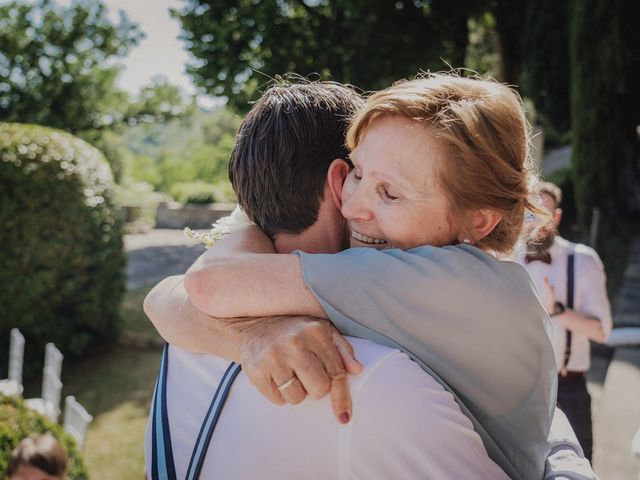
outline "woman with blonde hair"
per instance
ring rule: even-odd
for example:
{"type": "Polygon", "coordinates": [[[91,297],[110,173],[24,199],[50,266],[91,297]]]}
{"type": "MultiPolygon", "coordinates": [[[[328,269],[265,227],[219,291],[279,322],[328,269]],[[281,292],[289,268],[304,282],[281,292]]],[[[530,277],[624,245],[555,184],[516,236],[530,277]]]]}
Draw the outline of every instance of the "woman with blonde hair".
{"type": "MultiPolygon", "coordinates": [[[[513,478],[542,478],[548,447],[547,438],[555,401],[554,361],[548,335],[549,322],[526,273],[518,264],[497,260],[496,255],[509,252],[519,237],[526,211],[543,214],[529,199],[532,176],[528,166],[528,133],[520,99],[514,91],[497,83],[446,75],[428,75],[424,78],[402,82],[372,95],[352,123],[347,136],[352,165],[337,159],[327,173],[332,202],[343,212],[352,248],[335,255],[297,253],[274,256],[272,243],[256,226],[234,233],[203,255],[189,271],[184,282],[193,304],[208,315],[227,318],[290,315],[304,315],[330,319],[343,333],[367,338],[401,349],[450,389],[480,435],[491,457],[513,478]]],[[[313,388],[303,370],[291,363],[244,365],[254,384],[273,401],[297,403],[313,388]]]]}

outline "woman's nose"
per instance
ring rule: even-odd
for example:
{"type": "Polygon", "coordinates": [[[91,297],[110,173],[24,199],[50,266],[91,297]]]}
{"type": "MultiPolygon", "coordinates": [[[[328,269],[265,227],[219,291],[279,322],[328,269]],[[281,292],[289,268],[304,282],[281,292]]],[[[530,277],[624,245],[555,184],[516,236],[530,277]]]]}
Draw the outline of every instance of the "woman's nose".
{"type": "Polygon", "coordinates": [[[370,198],[365,189],[361,184],[354,189],[348,197],[343,200],[342,213],[347,220],[354,220],[367,221],[373,218],[371,207],[370,198]]]}

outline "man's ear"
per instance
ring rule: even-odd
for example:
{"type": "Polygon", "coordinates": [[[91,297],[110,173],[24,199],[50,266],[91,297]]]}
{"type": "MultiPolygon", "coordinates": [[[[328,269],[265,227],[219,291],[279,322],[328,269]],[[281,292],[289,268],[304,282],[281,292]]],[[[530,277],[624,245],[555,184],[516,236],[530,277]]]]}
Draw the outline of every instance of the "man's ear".
{"type": "Polygon", "coordinates": [[[351,169],[348,163],[342,159],[335,159],[330,165],[327,176],[327,181],[331,192],[332,200],[339,210],[342,206],[342,189],[344,181],[351,169]]]}
{"type": "Polygon", "coordinates": [[[489,235],[500,221],[502,218],[502,214],[492,209],[479,209],[472,212],[470,216],[470,220],[474,235],[474,242],[477,242],[489,235]]]}

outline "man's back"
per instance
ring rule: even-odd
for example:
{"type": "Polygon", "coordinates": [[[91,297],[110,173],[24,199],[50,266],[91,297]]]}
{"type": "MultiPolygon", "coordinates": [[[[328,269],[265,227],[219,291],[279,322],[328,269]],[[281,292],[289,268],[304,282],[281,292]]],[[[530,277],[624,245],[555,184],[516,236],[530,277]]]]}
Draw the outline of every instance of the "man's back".
{"type": "MultiPolygon", "coordinates": [[[[403,353],[365,340],[350,338],[357,356],[365,368],[362,374],[349,379],[354,407],[351,423],[340,426],[333,416],[328,399],[308,400],[297,406],[278,407],[265,400],[242,373],[237,377],[210,443],[201,478],[242,479],[318,479],[433,478],[498,479],[507,477],[488,457],[480,439],[449,393],[403,353]]],[[[167,404],[177,478],[184,478],[194,444],[210,402],[229,362],[219,358],[189,353],[170,347],[167,386],[167,404]]],[[[147,472],[150,472],[151,429],[148,424],[145,446],[147,472]]]]}

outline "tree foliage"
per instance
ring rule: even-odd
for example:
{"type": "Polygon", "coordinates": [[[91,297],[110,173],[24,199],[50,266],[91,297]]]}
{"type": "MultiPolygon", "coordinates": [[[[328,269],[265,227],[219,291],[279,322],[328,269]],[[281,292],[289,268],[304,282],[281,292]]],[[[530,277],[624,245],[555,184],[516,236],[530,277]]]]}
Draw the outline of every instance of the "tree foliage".
{"type": "Polygon", "coordinates": [[[112,24],[102,3],[96,2],[76,3],[67,8],[60,7],[53,2],[45,0],[37,4],[22,3],[15,1],[0,7],[0,76],[2,83],[0,90],[0,119],[7,121],[25,121],[60,128],[75,133],[110,125],[113,121],[109,114],[114,105],[126,103],[126,94],[113,88],[118,71],[117,67],[108,65],[113,58],[121,57],[142,38],[139,30],[122,15],[117,25],[112,24]]]}
{"type": "Polygon", "coordinates": [[[146,182],[159,191],[170,192],[175,184],[180,183],[204,182],[218,185],[217,200],[233,200],[230,188],[222,187],[222,184],[229,184],[227,172],[228,160],[235,141],[234,137],[240,121],[239,117],[232,114],[225,107],[211,112],[198,112],[187,117],[164,124],[141,124],[129,129],[124,136],[124,140],[131,152],[127,161],[127,175],[131,180],[146,182]]]}
{"type": "Polygon", "coordinates": [[[468,37],[467,21],[470,14],[481,11],[485,3],[469,0],[399,1],[373,0],[189,0],[186,7],[173,13],[182,22],[183,36],[195,60],[188,68],[197,85],[212,95],[227,96],[232,107],[248,110],[248,101],[257,99],[261,85],[277,75],[293,72],[303,76],[315,74],[320,77],[353,84],[366,90],[381,88],[400,78],[414,75],[421,69],[443,70],[450,64],[457,68],[463,64],[468,37]]]}
{"type": "Polygon", "coordinates": [[[571,5],[571,101],[572,123],[572,165],[579,219],[583,225],[588,225],[593,207],[599,207],[607,224],[640,211],[640,185],[638,174],[640,147],[636,128],[640,119],[640,95],[637,88],[637,79],[640,72],[640,51],[632,22],[640,12],[637,2],[630,0],[615,0],[605,3],[594,0],[572,0],[571,5]]]}
{"type": "Polygon", "coordinates": [[[29,3],[12,1],[0,7],[0,120],[38,124],[62,129],[77,135],[104,150],[113,167],[116,178],[120,177],[120,164],[117,149],[113,148],[113,137],[105,138],[104,132],[121,132],[124,126],[146,121],[164,121],[189,112],[194,106],[184,98],[180,90],[160,78],[142,90],[136,99],[116,87],[119,68],[114,61],[124,56],[144,35],[121,11],[119,22],[114,23],[109,19],[105,5],[100,0],[89,0],[62,7],[51,0],[29,3]]]}
{"type": "Polygon", "coordinates": [[[529,2],[526,7],[525,26],[522,31],[522,50],[527,53],[523,56],[520,82],[523,92],[535,102],[539,122],[545,127],[545,136],[552,140],[569,131],[571,122],[570,99],[570,79],[571,64],[569,46],[569,24],[570,2],[558,2],[554,0],[541,0],[537,2],[529,2]]]}

